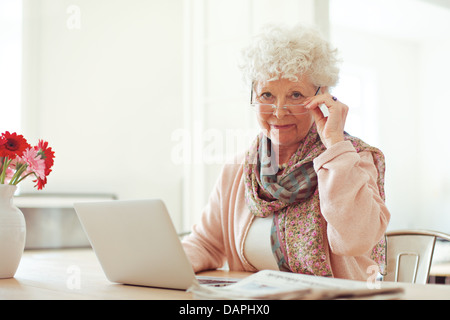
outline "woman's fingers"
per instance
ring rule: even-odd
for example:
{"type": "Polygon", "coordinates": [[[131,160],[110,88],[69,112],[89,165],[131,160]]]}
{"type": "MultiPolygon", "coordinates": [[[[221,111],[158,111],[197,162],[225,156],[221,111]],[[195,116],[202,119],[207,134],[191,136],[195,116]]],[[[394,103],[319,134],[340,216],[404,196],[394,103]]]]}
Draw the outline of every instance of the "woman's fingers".
{"type": "Polygon", "coordinates": [[[327,93],[310,98],[306,101],[306,105],[305,107],[311,111],[314,117],[318,131],[323,143],[328,148],[336,143],[344,140],[344,128],[346,119],[348,112],[348,106],[342,103],[337,98],[327,93]],[[329,115],[325,117],[320,109],[320,105],[325,105],[328,110],[329,115]]]}

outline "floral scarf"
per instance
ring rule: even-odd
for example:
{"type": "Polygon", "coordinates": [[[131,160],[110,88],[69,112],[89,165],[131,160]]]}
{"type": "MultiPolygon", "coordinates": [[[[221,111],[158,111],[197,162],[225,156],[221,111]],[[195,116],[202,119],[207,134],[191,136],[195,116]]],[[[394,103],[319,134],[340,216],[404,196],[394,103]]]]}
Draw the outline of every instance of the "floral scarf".
{"type": "MultiPolygon", "coordinates": [[[[290,159],[285,170],[281,175],[277,176],[278,167],[270,140],[262,133],[257,137],[246,155],[244,166],[244,177],[247,203],[250,210],[255,216],[264,218],[273,214],[273,219],[271,239],[273,253],[281,270],[323,276],[332,276],[328,246],[323,241],[326,231],[326,222],[321,213],[316,173],[313,167],[313,160],[326,150],[317,132],[314,123],[307,135],[301,142],[297,151],[290,159]]],[[[357,152],[366,151],[372,152],[375,165],[378,171],[378,185],[380,195],[384,201],[384,178],[385,166],[384,157],[380,150],[370,146],[357,138],[345,133],[345,139],[351,141],[357,152]]],[[[385,240],[383,239],[373,249],[371,257],[380,267],[381,272],[385,270],[385,240]]]]}

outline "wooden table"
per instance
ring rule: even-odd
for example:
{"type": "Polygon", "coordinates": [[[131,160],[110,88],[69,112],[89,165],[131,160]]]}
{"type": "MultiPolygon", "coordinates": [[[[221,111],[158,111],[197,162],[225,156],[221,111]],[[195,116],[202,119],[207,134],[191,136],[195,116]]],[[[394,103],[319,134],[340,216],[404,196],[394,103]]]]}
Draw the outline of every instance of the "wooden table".
{"type": "MultiPolygon", "coordinates": [[[[0,280],[0,300],[16,299],[23,300],[41,299],[46,300],[64,300],[69,299],[74,300],[105,299],[124,299],[177,300],[193,300],[192,294],[182,291],[115,284],[107,280],[95,255],[91,249],[66,249],[64,250],[30,250],[25,252],[16,274],[14,278],[0,280]]],[[[399,286],[405,289],[404,299],[450,299],[450,285],[420,285],[391,283],[385,282],[381,286],[399,286]]],[[[239,272],[232,272],[219,270],[202,273],[202,275],[209,275],[229,277],[245,277],[249,273],[239,272]]]]}
{"type": "MultiPolygon", "coordinates": [[[[23,300],[32,299],[66,299],[75,300],[98,299],[139,299],[164,300],[193,299],[192,294],[181,290],[174,290],[144,287],[124,285],[110,282],[106,277],[92,249],[65,249],[63,250],[26,250],[14,278],[8,279],[0,279],[0,300],[15,299],[23,300]]],[[[201,275],[217,275],[230,276],[230,272],[222,271],[209,271],[201,275]]],[[[246,277],[248,273],[239,273],[233,272],[233,277],[246,277]]]]}

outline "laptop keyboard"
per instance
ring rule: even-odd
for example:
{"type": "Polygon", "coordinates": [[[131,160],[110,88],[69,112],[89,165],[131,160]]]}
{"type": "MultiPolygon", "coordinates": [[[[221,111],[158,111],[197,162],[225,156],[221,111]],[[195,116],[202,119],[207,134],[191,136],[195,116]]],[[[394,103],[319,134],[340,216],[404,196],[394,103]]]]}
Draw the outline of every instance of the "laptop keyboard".
{"type": "Polygon", "coordinates": [[[197,280],[199,284],[204,285],[218,287],[230,285],[235,283],[239,281],[241,279],[229,278],[210,277],[206,276],[196,276],[197,280]]]}

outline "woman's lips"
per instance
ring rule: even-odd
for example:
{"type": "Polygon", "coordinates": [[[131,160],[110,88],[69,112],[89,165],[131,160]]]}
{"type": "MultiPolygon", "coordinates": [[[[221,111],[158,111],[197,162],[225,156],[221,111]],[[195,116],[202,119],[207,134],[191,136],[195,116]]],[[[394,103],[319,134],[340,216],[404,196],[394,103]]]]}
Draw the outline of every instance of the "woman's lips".
{"type": "Polygon", "coordinates": [[[271,124],[270,126],[275,129],[282,130],[284,130],[292,128],[296,125],[292,124],[282,125],[277,125],[271,124]]]}

